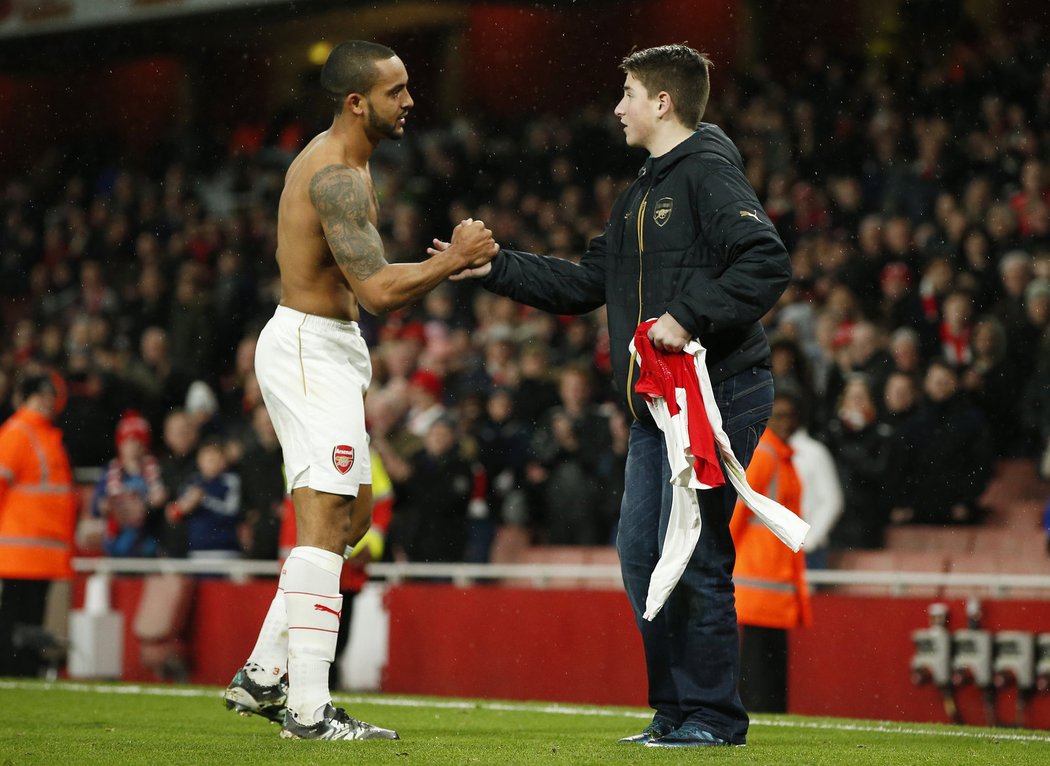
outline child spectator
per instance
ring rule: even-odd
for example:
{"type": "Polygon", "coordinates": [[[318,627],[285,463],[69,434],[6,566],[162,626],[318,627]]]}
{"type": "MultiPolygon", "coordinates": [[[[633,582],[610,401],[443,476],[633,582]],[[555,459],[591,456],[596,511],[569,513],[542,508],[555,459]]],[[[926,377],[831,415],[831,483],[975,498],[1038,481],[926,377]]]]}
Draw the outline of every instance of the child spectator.
{"type": "Polygon", "coordinates": [[[182,522],[185,526],[188,557],[193,558],[239,558],[243,549],[239,537],[241,517],[241,486],[240,477],[228,469],[228,461],[221,440],[210,437],[202,443],[197,453],[197,470],[179,490],[178,499],[167,506],[167,518],[172,523],[182,522]]]}

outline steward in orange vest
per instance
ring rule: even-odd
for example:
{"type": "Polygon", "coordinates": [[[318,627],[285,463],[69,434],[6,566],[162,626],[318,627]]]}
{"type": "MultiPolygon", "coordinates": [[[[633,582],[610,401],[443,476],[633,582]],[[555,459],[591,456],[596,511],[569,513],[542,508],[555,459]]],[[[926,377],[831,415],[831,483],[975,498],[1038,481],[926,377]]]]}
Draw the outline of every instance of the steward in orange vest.
{"type": "MultiPolygon", "coordinates": [[[[741,698],[746,708],[756,712],[785,712],[787,708],[787,629],[810,624],[812,619],[808,588],[805,579],[804,552],[794,552],[780,541],[742,502],[738,502],[730,526],[737,554],[733,577],[735,588],[737,617],[741,627],[741,698]]],[[[799,425],[800,402],[790,392],[776,392],[771,417],[746,472],[748,484],[801,516],[801,485],[791,459],[793,451],[786,441],[799,425]]]]}
{"type": "Polygon", "coordinates": [[[23,647],[26,631],[42,626],[45,599],[52,580],[72,578],[71,562],[77,513],[77,502],[69,460],[63,444],[61,431],[52,425],[58,392],[54,381],[46,375],[29,375],[21,381],[18,388],[22,404],[0,428],[0,675],[37,675],[39,659],[23,647]]]}
{"type": "MultiPolygon", "coordinates": [[[[731,530],[737,552],[734,578],[738,623],[785,629],[811,624],[810,600],[805,580],[804,554],[791,551],[742,503],[738,502],[731,524],[731,530]]],[[[748,483],[758,492],[776,500],[789,509],[798,513],[800,507],[801,485],[791,459],[794,450],[767,428],[758,445],[747,470],[748,483]]]]}
{"type": "Polygon", "coordinates": [[[71,564],[77,512],[77,502],[69,460],[63,444],[61,431],[51,423],[56,395],[51,379],[44,376],[31,376],[21,383],[22,405],[0,428],[0,579],[70,579],[73,575],[71,564]]]}

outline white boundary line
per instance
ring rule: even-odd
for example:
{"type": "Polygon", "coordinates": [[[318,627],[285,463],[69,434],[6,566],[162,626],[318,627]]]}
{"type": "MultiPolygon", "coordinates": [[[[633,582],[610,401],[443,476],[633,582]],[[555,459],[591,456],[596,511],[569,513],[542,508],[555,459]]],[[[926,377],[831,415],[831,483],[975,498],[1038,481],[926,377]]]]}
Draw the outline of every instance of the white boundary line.
{"type": "MultiPolygon", "coordinates": [[[[610,707],[591,707],[556,704],[537,704],[452,700],[440,700],[397,697],[348,695],[335,693],[335,699],[353,704],[416,708],[465,710],[478,709],[502,712],[535,712],[549,714],[650,719],[653,713],[610,707]]],[[[927,729],[887,722],[855,723],[772,719],[757,717],[750,720],[754,726],[895,734],[900,735],[956,737],[983,740],[1001,740],[1044,743],[1050,744],[1050,734],[1002,732],[961,729],[927,729]]],[[[206,687],[178,688],[132,684],[121,684],[70,682],[37,682],[0,680],[0,689],[49,690],[91,693],[130,694],[179,697],[221,698],[221,690],[206,687]]]]}

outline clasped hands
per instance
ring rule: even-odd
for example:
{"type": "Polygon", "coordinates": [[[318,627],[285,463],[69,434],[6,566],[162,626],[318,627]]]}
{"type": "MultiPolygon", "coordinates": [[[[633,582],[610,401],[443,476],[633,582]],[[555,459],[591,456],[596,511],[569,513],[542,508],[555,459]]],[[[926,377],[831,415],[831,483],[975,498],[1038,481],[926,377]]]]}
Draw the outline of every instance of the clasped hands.
{"type": "MultiPolygon", "coordinates": [[[[453,247],[462,248],[462,257],[466,259],[466,266],[449,278],[454,281],[469,278],[483,278],[491,272],[491,261],[499,251],[499,246],[492,237],[492,233],[482,222],[467,218],[455,227],[450,243],[436,238],[427,250],[429,257],[435,257],[450,251],[453,247]]],[[[691,339],[690,333],[670,313],[664,313],[649,329],[648,336],[656,349],[666,352],[680,352],[691,339]]]]}
{"type": "Polygon", "coordinates": [[[462,269],[450,278],[461,279],[468,277],[480,277],[486,275],[491,270],[490,261],[498,254],[500,247],[495,241],[491,232],[482,221],[469,218],[460,222],[454,229],[449,242],[433,239],[433,246],[427,249],[428,255],[434,257],[443,254],[455,255],[463,265],[462,269]]]}
{"type": "Polygon", "coordinates": [[[464,267],[449,278],[453,280],[485,277],[491,270],[490,261],[498,254],[500,247],[495,241],[491,232],[482,221],[469,218],[462,221],[454,229],[450,241],[444,241],[436,238],[432,240],[433,246],[427,249],[429,257],[435,257],[447,252],[459,251],[459,256],[464,262],[464,267]]]}

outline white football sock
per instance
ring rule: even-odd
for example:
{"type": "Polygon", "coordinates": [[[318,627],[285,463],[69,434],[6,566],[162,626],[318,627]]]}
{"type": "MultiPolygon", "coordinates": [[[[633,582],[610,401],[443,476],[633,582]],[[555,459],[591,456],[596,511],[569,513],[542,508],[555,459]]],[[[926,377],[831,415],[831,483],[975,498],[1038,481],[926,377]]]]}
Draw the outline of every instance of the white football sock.
{"type": "Polygon", "coordinates": [[[278,684],[287,669],[288,643],[288,625],[284,594],[285,569],[283,567],[276,594],[270,605],[259,633],[256,644],[249,657],[245,667],[249,678],[256,683],[266,686],[278,684]]]}
{"type": "Polygon", "coordinates": [[[334,659],[343,599],[339,591],[339,579],[344,560],[340,555],[317,547],[297,546],[290,553],[284,568],[283,584],[288,623],[288,662],[289,684],[287,707],[299,723],[309,725],[322,719],[326,705],[332,701],[328,684],[330,666],[334,659]]]}

